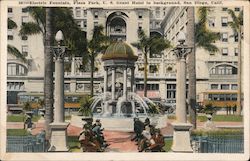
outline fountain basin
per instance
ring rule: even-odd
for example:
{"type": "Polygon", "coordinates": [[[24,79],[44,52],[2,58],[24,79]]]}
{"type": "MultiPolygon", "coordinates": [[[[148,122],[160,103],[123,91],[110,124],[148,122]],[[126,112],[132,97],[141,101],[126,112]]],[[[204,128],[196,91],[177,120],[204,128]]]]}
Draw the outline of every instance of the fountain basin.
{"type": "MultiPolygon", "coordinates": [[[[135,131],[134,130],[134,118],[122,117],[95,117],[94,115],[93,120],[95,121],[96,119],[100,119],[102,126],[105,130],[112,131],[131,132],[135,131]]],[[[157,116],[148,117],[149,118],[152,125],[153,125],[157,128],[163,128],[167,126],[167,116],[165,115],[155,115],[157,116]]],[[[73,115],[72,114],[70,123],[73,127],[74,126],[82,128],[84,123],[86,122],[82,121],[83,116],[79,116],[73,115]]],[[[144,122],[147,117],[142,116],[143,117],[138,117],[140,120],[144,122]]]]}

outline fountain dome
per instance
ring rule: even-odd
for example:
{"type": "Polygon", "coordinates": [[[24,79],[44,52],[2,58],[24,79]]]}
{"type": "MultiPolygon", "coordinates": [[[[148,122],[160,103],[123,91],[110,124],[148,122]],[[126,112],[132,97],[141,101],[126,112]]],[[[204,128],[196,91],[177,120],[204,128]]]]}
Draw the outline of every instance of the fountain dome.
{"type": "Polygon", "coordinates": [[[105,53],[102,57],[102,59],[103,61],[108,60],[127,60],[136,61],[138,58],[139,57],[135,55],[132,48],[126,43],[121,41],[117,41],[119,42],[116,42],[112,44],[107,48],[105,53]]]}

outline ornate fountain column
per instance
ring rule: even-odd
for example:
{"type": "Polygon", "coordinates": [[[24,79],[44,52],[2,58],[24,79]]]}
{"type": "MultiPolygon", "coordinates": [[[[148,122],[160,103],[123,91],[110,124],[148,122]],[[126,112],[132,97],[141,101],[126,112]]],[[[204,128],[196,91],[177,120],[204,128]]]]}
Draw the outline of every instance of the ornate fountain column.
{"type": "Polygon", "coordinates": [[[134,80],[135,82],[134,77],[135,79],[134,75],[135,67],[131,67],[131,92],[135,92],[134,89],[135,91],[134,84],[134,80]]]}
{"type": "Polygon", "coordinates": [[[104,67],[104,73],[105,71],[104,76],[104,99],[106,102],[107,99],[107,95],[106,97],[108,85],[108,68],[106,67],[104,67]]]}
{"type": "Polygon", "coordinates": [[[111,99],[114,100],[115,100],[115,83],[116,79],[115,81],[116,77],[116,71],[115,67],[113,67],[111,68],[112,74],[112,79],[111,92],[111,99]]]}
{"type": "Polygon", "coordinates": [[[127,99],[127,67],[124,67],[123,70],[123,96],[126,101],[127,99]]]}

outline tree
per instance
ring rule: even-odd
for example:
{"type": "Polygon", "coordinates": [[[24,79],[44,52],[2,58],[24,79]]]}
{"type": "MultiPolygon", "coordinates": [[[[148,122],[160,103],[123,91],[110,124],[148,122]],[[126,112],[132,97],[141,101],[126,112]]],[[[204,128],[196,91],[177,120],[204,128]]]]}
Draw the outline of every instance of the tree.
{"type": "Polygon", "coordinates": [[[131,45],[135,47],[142,52],[144,60],[144,97],[147,97],[147,84],[148,66],[148,55],[150,52],[156,54],[162,54],[162,51],[170,47],[170,43],[169,41],[164,39],[163,37],[159,36],[154,36],[148,37],[143,30],[138,30],[138,38],[139,38],[138,42],[134,43],[131,45]]]}
{"type": "Polygon", "coordinates": [[[103,31],[104,30],[103,26],[95,26],[93,30],[93,34],[92,39],[87,42],[87,47],[88,55],[90,60],[91,72],[91,81],[90,79],[91,85],[91,97],[93,97],[94,93],[93,88],[94,90],[94,79],[95,63],[95,59],[97,55],[107,49],[108,45],[110,41],[108,37],[106,36],[105,35],[103,31]]]}
{"type": "Polygon", "coordinates": [[[196,129],[196,74],[195,70],[196,66],[195,59],[195,24],[194,7],[188,7],[187,13],[188,19],[187,32],[187,42],[188,46],[193,48],[191,52],[192,53],[189,53],[187,61],[188,67],[189,78],[188,99],[188,108],[191,124],[192,124],[194,129],[196,129]]]}
{"type": "Polygon", "coordinates": [[[74,20],[72,11],[68,8],[55,8],[33,7],[29,7],[28,10],[29,13],[32,17],[34,21],[25,23],[23,23],[19,32],[20,35],[34,35],[41,34],[43,39],[44,47],[44,60],[45,60],[44,64],[45,68],[44,81],[44,87],[45,109],[45,122],[46,138],[49,139],[50,137],[49,125],[53,120],[53,61],[53,57],[51,53],[51,47],[55,41],[53,37],[60,28],[64,34],[65,40],[65,44],[69,49],[68,53],[77,52],[81,52],[84,45],[82,39],[82,32],[77,25],[74,20]],[[79,40],[81,40],[79,44],[79,40]]]}
{"type": "Polygon", "coordinates": [[[231,16],[232,20],[231,22],[228,22],[228,24],[232,29],[234,33],[234,35],[233,36],[238,38],[238,58],[237,81],[238,86],[237,95],[237,105],[236,114],[239,115],[241,114],[242,102],[241,104],[242,96],[241,98],[242,93],[241,78],[242,71],[241,54],[241,46],[242,42],[241,42],[243,38],[243,10],[241,10],[237,17],[234,11],[230,9],[228,9],[228,14],[231,16]]]}
{"type": "Polygon", "coordinates": [[[92,116],[92,111],[90,107],[94,100],[93,97],[92,97],[88,95],[83,97],[80,99],[80,107],[78,112],[82,115],[85,116],[92,116]]]}
{"type": "Polygon", "coordinates": [[[189,81],[188,102],[188,107],[191,120],[192,125],[193,123],[193,128],[196,128],[196,72],[195,68],[196,64],[195,60],[196,49],[198,48],[202,48],[211,53],[215,53],[219,50],[217,46],[213,43],[216,41],[220,39],[220,33],[210,31],[207,27],[207,15],[210,10],[208,7],[199,7],[198,10],[198,21],[195,25],[194,8],[195,7],[190,7],[189,6],[187,15],[189,20],[187,27],[187,39],[188,43],[193,49],[191,53],[189,54],[188,59],[188,65],[189,81]]]}
{"type": "MultiPolygon", "coordinates": [[[[22,62],[26,63],[27,61],[27,59],[25,57],[15,46],[8,44],[7,47],[7,51],[10,55],[11,54],[22,61],[22,62]]],[[[14,21],[9,18],[8,19],[8,23],[7,21],[8,27],[8,29],[16,29],[17,27],[17,25],[14,21]]]]}

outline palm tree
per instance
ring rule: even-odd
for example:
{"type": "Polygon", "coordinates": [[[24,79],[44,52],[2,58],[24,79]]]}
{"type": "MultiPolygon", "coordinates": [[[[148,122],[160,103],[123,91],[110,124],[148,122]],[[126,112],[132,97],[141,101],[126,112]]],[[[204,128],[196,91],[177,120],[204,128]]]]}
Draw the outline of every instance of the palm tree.
{"type": "MultiPolygon", "coordinates": [[[[51,46],[55,40],[52,38],[59,29],[63,31],[65,38],[65,45],[74,50],[69,50],[69,52],[76,51],[75,48],[79,48],[80,53],[84,45],[79,43],[78,39],[80,40],[84,39],[80,37],[82,32],[77,25],[74,20],[72,11],[68,8],[54,8],[32,7],[28,7],[28,11],[34,20],[33,22],[29,22],[22,24],[21,29],[19,32],[20,35],[31,35],[42,34],[44,46],[44,58],[45,62],[44,63],[45,67],[44,84],[45,111],[45,118],[46,122],[45,126],[46,134],[46,139],[50,138],[49,125],[53,120],[53,57],[51,53],[51,46]],[[79,37],[75,38],[77,34],[79,37]]],[[[81,43],[84,41],[80,41],[81,43]]]]}
{"type": "Polygon", "coordinates": [[[187,40],[188,46],[194,48],[188,56],[188,63],[187,61],[188,67],[189,79],[188,98],[188,109],[191,123],[192,123],[194,129],[196,129],[196,88],[196,74],[195,69],[196,65],[195,60],[195,24],[194,7],[188,7],[187,14],[188,21],[187,30],[187,40]]]}
{"type": "Polygon", "coordinates": [[[148,55],[150,52],[156,54],[162,54],[162,51],[170,47],[170,43],[169,41],[164,39],[163,37],[157,36],[148,37],[143,30],[138,30],[138,35],[139,41],[135,43],[131,43],[133,44],[131,45],[135,47],[143,53],[144,63],[144,97],[147,97],[147,83],[148,65],[148,55]]]}
{"type": "MultiPolygon", "coordinates": [[[[7,50],[9,54],[11,54],[17,58],[18,58],[25,63],[27,62],[27,59],[25,57],[15,46],[8,44],[7,46],[7,50]]],[[[12,20],[9,18],[8,19],[8,23],[7,21],[8,27],[8,29],[15,29],[17,28],[17,24],[12,20]]]]}
{"type": "Polygon", "coordinates": [[[148,55],[149,53],[160,54],[158,55],[162,54],[162,51],[170,47],[170,42],[162,37],[160,36],[154,36],[148,37],[143,30],[139,29],[137,33],[138,33],[139,42],[131,43],[131,45],[135,47],[143,53],[144,63],[144,97],[147,97],[147,88],[148,70],[148,55]]]}
{"type": "Polygon", "coordinates": [[[90,60],[91,72],[91,97],[93,97],[94,93],[93,89],[94,81],[95,62],[95,59],[97,55],[105,50],[108,46],[109,42],[109,38],[106,36],[105,35],[103,31],[104,30],[103,26],[95,26],[93,30],[93,34],[92,39],[87,42],[87,50],[89,55],[88,55],[90,60]]]}
{"type": "Polygon", "coordinates": [[[234,11],[230,9],[228,9],[228,13],[231,17],[232,18],[232,22],[228,22],[229,25],[232,29],[234,33],[234,35],[232,36],[238,37],[238,69],[237,82],[238,86],[237,97],[237,107],[236,114],[239,115],[241,114],[241,110],[242,106],[241,101],[242,90],[241,83],[242,66],[241,61],[241,45],[243,37],[243,10],[241,10],[237,17],[234,11]]]}
{"type": "Polygon", "coordinates": [[[50,133],[51,134],[49,125],[52,121],[53,123],[53,90],[54,92],[53,87],[53,57],[50,50],[52,49],[50,49],[52,38],[52,23],[51,25],[52,19],[52,11],[50,7],[46,8],[45,17],[46,17],[45,22],[44,30],[40,30],[43,34],[45,48],[44,53],[44,63],[45,67],[44,82],[44,92],[45,112],[45,125],[46,137],[47,141],[50,137],[50,133]]]}
{"type": "Polygon", "coordinates": [[[191,120],[192,125],[193,123],[193,128],[196,128],[196,72],[195,68],[196,64],[195,59],[195,52],[197,48],[202,48],[211,53],[215,53],[219,50],[217,46],[213,43],[216,41],[220,39],[220,33],[210,31],[207,27],[207,15],[210,10],[208,7],[199,7],[198,10],[198,21],[195,25],[194,11],[194,7],[190,7],[189,6],[187,15],[189,21],[187,27],[187,41],[189,45],[194,48],[190,54],[189,53],[188,60],[188,66],[189,80],[188,103],[188,107],[191,120]]]}

